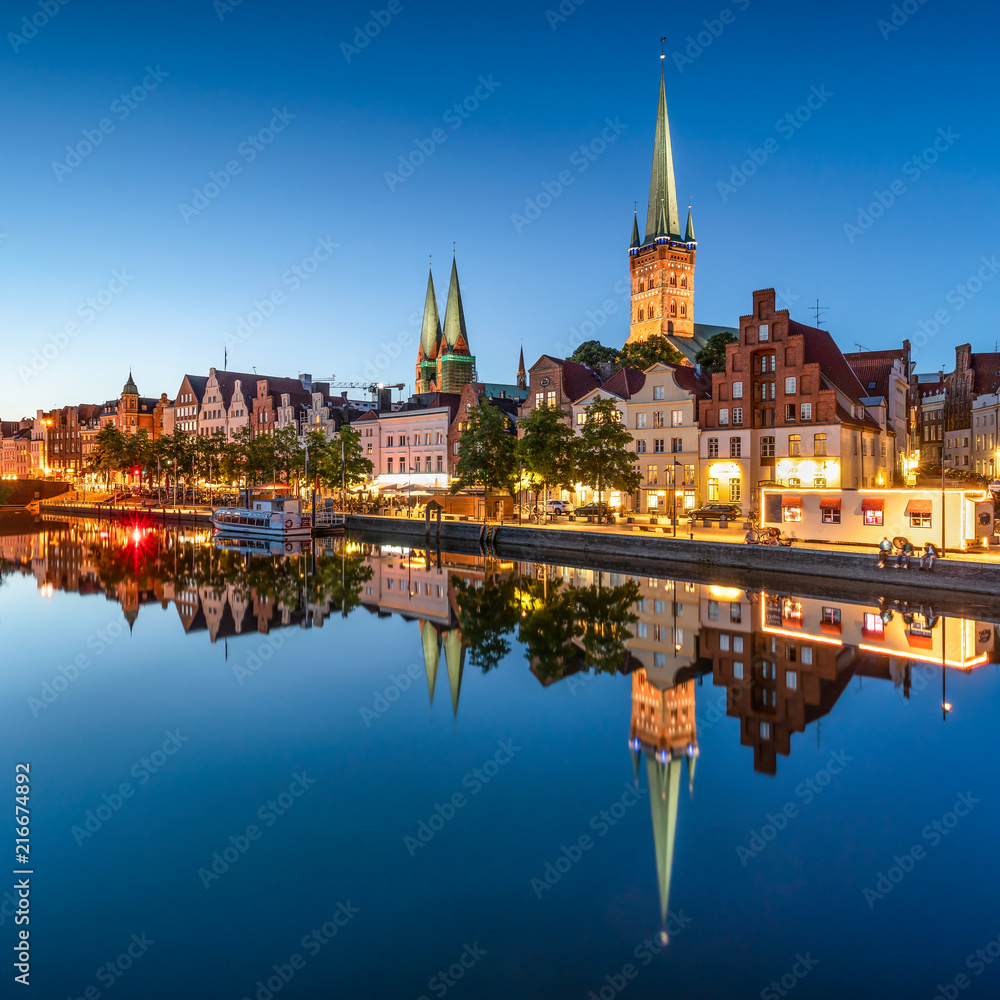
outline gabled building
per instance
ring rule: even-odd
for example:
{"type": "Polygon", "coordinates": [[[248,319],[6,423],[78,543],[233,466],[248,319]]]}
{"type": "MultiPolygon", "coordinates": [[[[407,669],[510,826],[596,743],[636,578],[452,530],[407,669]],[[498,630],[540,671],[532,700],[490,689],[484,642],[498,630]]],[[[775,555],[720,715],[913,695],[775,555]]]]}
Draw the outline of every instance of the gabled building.
{"type": "Polygon", "coordinates": [[[141,396],[130,371],[129,376],[118,398],[106,401],[101,410],[100,419],[101,426],[115,426],[122,434],[133,435],[144,429],[152,440],[158,439],[163,432],[165,410],[170,406],[170,401],[164,393],[158,398],[141,396]]]}
{"type": "Polygon", "coordinates": [[[885,400],[887,425],[894,431],[897,445],[895,472],[902,474],[904,459],[910,455],[911,423],[911,408],[909,396],[910,386],[910,340],[904,340],[901,349],[854,352],[844,355],[870,398],[881,398],[885,400]]]}
{"type": "Polygon", "coordinates": [[[886,404],[883,398],[870,396],[828,332],[791,321],[787,310],[776,310],[774,288],[753,292],[753,312],[740,318],[739,341],[726,347],[726,371],[713,374],[712,399],[701,406],[702,457],[712,478],[714,463],[726,462],[726,470],[719,469],[719,501],[756,505],[761,484],[776,484],[799,488],[834,488],[857,489],[890,485],[896,464],[896,432],[888,425],[886,404]]]}
{"type": "Polygon", "coordinates": [[[956,346],[956,366],[954,371],[944,377],[945,402],[944,407],[944,458],[946,465],[954,469],[969,471],[974,469],[974,445],[973,402],[977,396],[996,394],[1000,387],[1000,353],[972,353],[970,343],[956,346]]]}
{"type": "Polygon", "coordinates": [[[205,395],[208,377],[186,374],[173,401],[165,406],[163,424],[165,434],[172,434],[179,430],[193,435],[198,432],[201,406],[205,395]]]}

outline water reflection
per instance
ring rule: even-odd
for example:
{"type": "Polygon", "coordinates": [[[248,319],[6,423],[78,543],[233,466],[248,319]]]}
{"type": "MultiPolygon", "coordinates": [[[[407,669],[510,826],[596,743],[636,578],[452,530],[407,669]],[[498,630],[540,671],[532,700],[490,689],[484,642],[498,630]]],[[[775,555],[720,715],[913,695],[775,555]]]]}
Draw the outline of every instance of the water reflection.
{"type": "Polygon", "coordinates": [[[147,604],[175,609],[184,632],[211,640],[292,627],[322,627],[326,619],[363,609],[378,617],[399,616],[414,625],[412,644],[421,654],[432,704],[443,662],[453,716],[458,716],[466,664],[486,673],[497,668],[520,646],[524,664],[543,687],[578,684],[584,674],[628,675],[632,693],[628,740],[637,784],[644,771],[649,790],[661,926],[667,924],[682,789],[693,795],[700,725],[716,725],[725,717],[737,720],[740,745],[751,749],[753,770],[771,776],[792,750],[794,736],[831,713],[852,680],[890,682],[903,698],[933,682],[942,685],[942,706],[947,706],[947,669],[968,671],[997,660],[994,624],[882,597],[866,603],[518,561],[333,539],[272,550],[232,539],[213,539],[207,531],[154,529],[147,526],[82,522],[0,536],[3,569],[33,576],[43,596],[58,590],[103,595],[119,604],[130,627],[147,604]]]}

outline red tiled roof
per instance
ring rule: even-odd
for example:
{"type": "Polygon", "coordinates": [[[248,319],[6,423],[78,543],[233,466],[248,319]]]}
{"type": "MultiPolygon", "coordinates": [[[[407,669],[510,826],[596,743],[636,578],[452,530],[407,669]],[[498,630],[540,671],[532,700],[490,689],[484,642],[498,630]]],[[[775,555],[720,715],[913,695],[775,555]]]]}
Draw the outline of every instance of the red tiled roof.
{"type": "MultiPolygon", "coordinates": [[[[889,391],[889,382],[893,367],[897,358],[892,356],[876,358],[872,357],[873,354],[892,355],[894,352],[884,352],[866,352],[862,354],[845,354],[844,357],[848,362],[864,389],[867,396],[877,396],[888,397],[889,391]]],[[[902,357],[903,352],[895,352],[902,357]]]]}
{"type": "MultiPolygon", "coordinates": [[[[545,359],[560,366],[563,371],[563,389],[573,403],[603,383],[598,373],[586,365],[544,354],[539,360],[545,359]]],[[[537,361],[532,369],[538,365],[537,361]]]]}
{"type": "Polygon", "coordinates": [[[642,389],[646,377],[644,372],[636,368],[626,367],[617,372],[601,386],[601,388],[626,400],[642,389]]]}
{"type": "Polygon", "coordinates": [[[837,408],[837,417],[841,422],[881,431],[882,429],[878,422],[871,417],[866,413],[864,417],[855,417],[845,408],[838,401],[837,408]]]}
{"type": "Polygon", "coordinates": [[[699,377],[695,368],[689,365],[671,364],[675,380],[680,387],[697,397],[711,398],[711,375],[703,375],[699,377]]]}
{"type": "Polygon", "coordinates": [[[805,345],[804,358],[805,363],[817,363],[820,367],[821,374],[854,403],[869,395],[828,331],[811,327],[789,320],[789,334],[803,336],[805,345]]]}

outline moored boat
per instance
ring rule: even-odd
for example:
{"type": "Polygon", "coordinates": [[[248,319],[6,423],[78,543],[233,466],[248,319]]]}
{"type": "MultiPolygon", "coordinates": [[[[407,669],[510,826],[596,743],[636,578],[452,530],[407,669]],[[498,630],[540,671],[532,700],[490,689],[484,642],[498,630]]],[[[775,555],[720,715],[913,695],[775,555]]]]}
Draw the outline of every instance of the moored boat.
{"type": "Polygon", "coordinates": [[[274,538],[309,537],[313,531],[311,515],[302,513],[301,500],[293,498],[274,498],[270,499],[253,499],[251,508],[220,508],[213,511],[211,520],[217,532],[232,536],[248,535],[274,538]]]}

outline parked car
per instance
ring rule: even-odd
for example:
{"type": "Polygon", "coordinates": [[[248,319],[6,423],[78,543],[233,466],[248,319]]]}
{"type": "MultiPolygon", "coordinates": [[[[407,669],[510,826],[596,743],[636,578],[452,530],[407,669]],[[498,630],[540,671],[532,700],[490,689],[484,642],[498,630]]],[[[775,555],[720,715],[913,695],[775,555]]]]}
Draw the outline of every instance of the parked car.
{"type": "Polygon", "coordinates": [[[711,503],[687,512],[686,517],[693,520],[736,520],[742,518],[742,512],[740,506],[735,504],[711,503]]]}
{"type": "Polygon", "coordinates": [[[562,514],[569,514],[574,512],[573,504],[568,501],[555,499],[547,501],[545,505],[545,510],[547,513],[562,514]]]}
{"type": "Polygon", "coordinates": [[[610,523],[614,523],[615,519],[615,514],[613,509],[606,503],[601,503],[593,502],[575,508],[574,513],[576,517],[593,516],[599,516],[610,523]]]}

